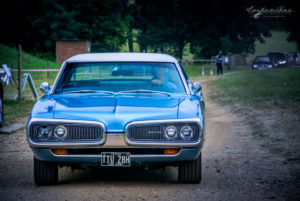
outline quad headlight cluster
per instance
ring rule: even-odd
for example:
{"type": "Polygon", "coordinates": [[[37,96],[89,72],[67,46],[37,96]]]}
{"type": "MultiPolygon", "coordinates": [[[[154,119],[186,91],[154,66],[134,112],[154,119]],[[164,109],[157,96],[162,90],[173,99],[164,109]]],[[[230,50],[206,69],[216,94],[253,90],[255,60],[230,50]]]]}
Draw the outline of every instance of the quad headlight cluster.
{"type": "Polygon", "coordinates": [[[62,125],[59,125],[55,127],[53,127],[46,125],[42,125],[38,128],[37,133],[37,140],[41,141],[45,140],[56,139],[66,139],[68,134],[68,131],[66,127],[62,125]]]}
{"type": "Polygon", "coordinates": [[[177,140],[179,138],[183,140],[190,140],[195,138],[194,132],[192,127],[187,125],[182,127],[178,128],[175,126],[172,125],[167,127],[166,128],[164,132],[164,137],[169,140],[177,140]]]}
{"type": "Polygon", "coordinates": [[[48,142],[60,142],[71,143],[94,142],[101,142],[104,138],[104,126],[97,123],[73,122],[47,122],[43,121],[43,122],[36,121],[32,122],[28,125],[28,135],[31,141],[36,143],[43,142],[41,143],[48,142]]]}
{"type": "Polygon", "coordinates": [[[178,143],[182,142],[191,143],[197,142],[202,136],[202,132],[201,125],[197,123],[191,122],[172,122],[168,123],[162,122],[155,123],[149,122],[150,123],[138,123],[137,124],[133,123],[127,127],[126,131],[127,137],[131,142],[136,142],[149,143],[153,142],[166,143],[178,143]]]}

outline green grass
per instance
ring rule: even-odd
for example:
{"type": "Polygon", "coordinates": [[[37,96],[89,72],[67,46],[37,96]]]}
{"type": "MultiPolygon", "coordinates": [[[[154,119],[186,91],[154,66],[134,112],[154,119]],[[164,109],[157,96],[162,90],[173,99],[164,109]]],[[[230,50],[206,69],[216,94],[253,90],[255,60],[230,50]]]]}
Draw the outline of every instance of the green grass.
{"type": "Polygon", "coordinates": [[[213,99],[217,99],[221,101],[239,101],[248,104],[259,104],[260,101],[273,101],[285,104],[291,101],[300,103],[300,68],[287,68],[283,69],[259,70],[249,70],[233,72],[228,73],[211,83],[211,87],[214,89],[211,95],[213,99]]]}
{"type": "MultiPolygon", "coordinates": [[[[58,68],[61,66],[60,65],[54,62],[43,59],[36,57],[30,54],[23,51],[22,52],[22,69],[42,68],[45,69],[47,68],[47,61],[49,62],[49,67],[52,68],[58,68]]],[[[11,68],[13,64],[14,69],[18,67],[18,53],[16,48],[9,47],[5,45],[1,44],[0,45],[0,64],[7,64],[11,68]]]]}
{"type": "MultiPolygon", "coordinates": [[[[28,117],[31,111],[33,106],[35,103],[35,101],[28,83],[27,82],[21,101],[13,100],[17,95],[18,91],[17,90],[17,86],[13,85],[5,86],[4,89],[4,125],[8,125],[12,123],[18,122],[22,122],[23,119],[28,117]]],[[[44,95],[43,94],[39,89],[39,85],[43,82],[47,82],[51,85],[52,85],[56,76],[57,72],[50,72],[49,78],[46,72],[33,72],[31,73],[30,73],[32,77],[38,93],[40,97],[44,95]]]]}
{"type": "MultiPolygon", "coordinates": [[[[31,69],[36,68],[41,69],[45,69],[47,68],[47,64],[48,62],[50,68],[60,68],[60,65],[54,62],[39,58],[32,55],[26,52],[22,51],[22,69],[31,69]]],[[[12,67],[17,68],[18,64],[18,53],[16,48],[9,47],[5,45],[1,44],[0,45],[0,64],[6,64],[10,67],[12,67]]],[[[46,72],[30,72],[31,75],[35,84],[36,88],[39,89],[39,85],[44,81],[48,82],[48,83],[52,84],[56,76],[57,72],[50,72],[48,77],[46,72]]],[[[17,93],[17,86],[15,85],[4,86],[4,95],[6,99],[12,99],[16,97],[17,93]]],[[[28,83],[27,83],[24,94],[25,98],[33,99],[32,98],[32,97],[28,83]]],[[[17,79],[17,75],[18,76],[16,72],[13,73],[15,79],[17,79]]],[[[39,91],[38,89],[39,94],[42,95],[39,91]]]]}
{"type": "Polygon", "coordinates": [[[30,100],[22,98],[20,101],[12,100],[4,100],[4,125],[8,125],[13,123],[20,122],[25,123],[27,119],[28,115],[29,116],[33,106],[34,106],[35,102],[34,100],[30,100]]]}

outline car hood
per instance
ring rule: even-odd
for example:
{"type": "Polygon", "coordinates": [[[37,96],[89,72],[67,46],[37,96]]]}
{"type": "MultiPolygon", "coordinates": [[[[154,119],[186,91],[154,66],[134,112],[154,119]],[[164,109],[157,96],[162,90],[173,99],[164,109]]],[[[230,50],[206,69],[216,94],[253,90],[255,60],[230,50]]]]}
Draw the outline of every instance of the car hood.
{"type": "Polygon", "coordinates": [[[124,132],[126,125],[133,121],[170,119],[185,118],[194,118],[199,116],[199,103],[195,97],[193,99],[190,95],[178,96],[170,96],[163,94],[149,94],[141,95],[143,94],[127,95],[100,95],[96,94],[92,95],[72,94],[66,95],[52,95],[41,98],[35,106],[31,116],[33,118],[45,118],[64,119],[79,120],[98,121],[104,123],[106,126],[107,132],[124,132]]]}

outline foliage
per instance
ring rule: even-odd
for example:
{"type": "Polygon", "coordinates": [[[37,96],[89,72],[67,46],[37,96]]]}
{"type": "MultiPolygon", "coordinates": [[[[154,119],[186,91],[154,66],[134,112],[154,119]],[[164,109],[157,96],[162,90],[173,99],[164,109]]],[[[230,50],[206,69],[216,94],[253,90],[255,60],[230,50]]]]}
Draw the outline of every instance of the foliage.
{"type": "Polygon", "coordinates": [[[287,9],[291,9],[293,12],[287,16],[284,22],[282,23],[285,25],[283,25],[286,30],[290,32],[288,39],[288,41],[294,41],[297,43],[298,49],[299,51],[300,47],[300,33],[298,28],[299,24],[299,10],[294,10],[297,8],[299,8],[299,2],[296,0],[291,0],[286,2],[286,7],[287,9]]]}
{"type": "Polygon", "coordinates": [[[133,51],[134,36],[136,39],[142,52],[159,52],[168,53],[182,59],[184,48],[189,43],[191,53],[193,53],[195,58],[209,58],[221,50],[225,53],[229,52],[242,54],[255,52],[255,41],[264,42],[264,37],[270,36],[270,28],[278,28],[290,31],[289,40],[296,41],[299,46],[300,40],[299,33],[297,29],[297,17],[298,13],[295,9],[292,14],[283,18],[261,17],[256,19],[247,12],[247,8],[253,6],[259,8],[276,8],[283,5],[288,8],[296,9],[296,0],[276,0],[271,2],[266,0],[244,1],[232,0],[228,1],[216,0],[205,0],[201,1],[193,0],[150,0],[78,0],[74,1],[62,0],[34,0],[30,1],[8,0],[2,0],[0,6],[10,13],[9,17],[4,15],[0,18],[1,24],[4,28],[1,32],[0,42],[13,46],[21,43],[25,49],[45,57],[54,57],[55,40],[63,40],[86,39],[92,43],[92,51],[96,52],[113,51],[119,51],[128,42],[128,51],[133,51]],[[136,37],[133,33],[134,29],[137,33],[136,37]]]}
{"type": "Polygon", "coordinates": [[[8,13],[15,13],[9,18],[5,18],[1,23],[7,28],[2,31],[3,36],[0,41],[13,46],[15,46],[20,43],[27,50],[35,52],[55,52],[55,40],[84,39],[89,40],[100,47],[99,51],[118,50],[126,41],[126,32],[128,25],[128,17],[123,14],[121,0],[106,0],[102,1],[92,0],[79,0],[74,3],[73,1],[55,0],[49,0],[41,1],[37,0],[29,1],[6,0],[0,3],[7,9],[8,13]]]}

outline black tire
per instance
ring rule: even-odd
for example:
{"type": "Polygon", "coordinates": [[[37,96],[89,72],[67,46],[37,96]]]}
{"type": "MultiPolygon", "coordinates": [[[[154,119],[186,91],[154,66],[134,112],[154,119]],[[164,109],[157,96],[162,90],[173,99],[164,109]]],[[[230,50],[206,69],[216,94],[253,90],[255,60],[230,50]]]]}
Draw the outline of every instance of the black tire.
{"type": "Polygon", "coordinates": [[[58,165],[57,163],[41,161],[37,159],[34,156],[34,180],[36,185],[56,185],[58,182],[58,165]]]}
{"type": "Polygon", "coordinates": [[[178,172],[178,181],[181,183],[193,183],[195,184],[200,183],[202,175],[202,157],[201,152],[199,156],[196,160],[190,161],[184,161],[179,163],[178,172]]]}

